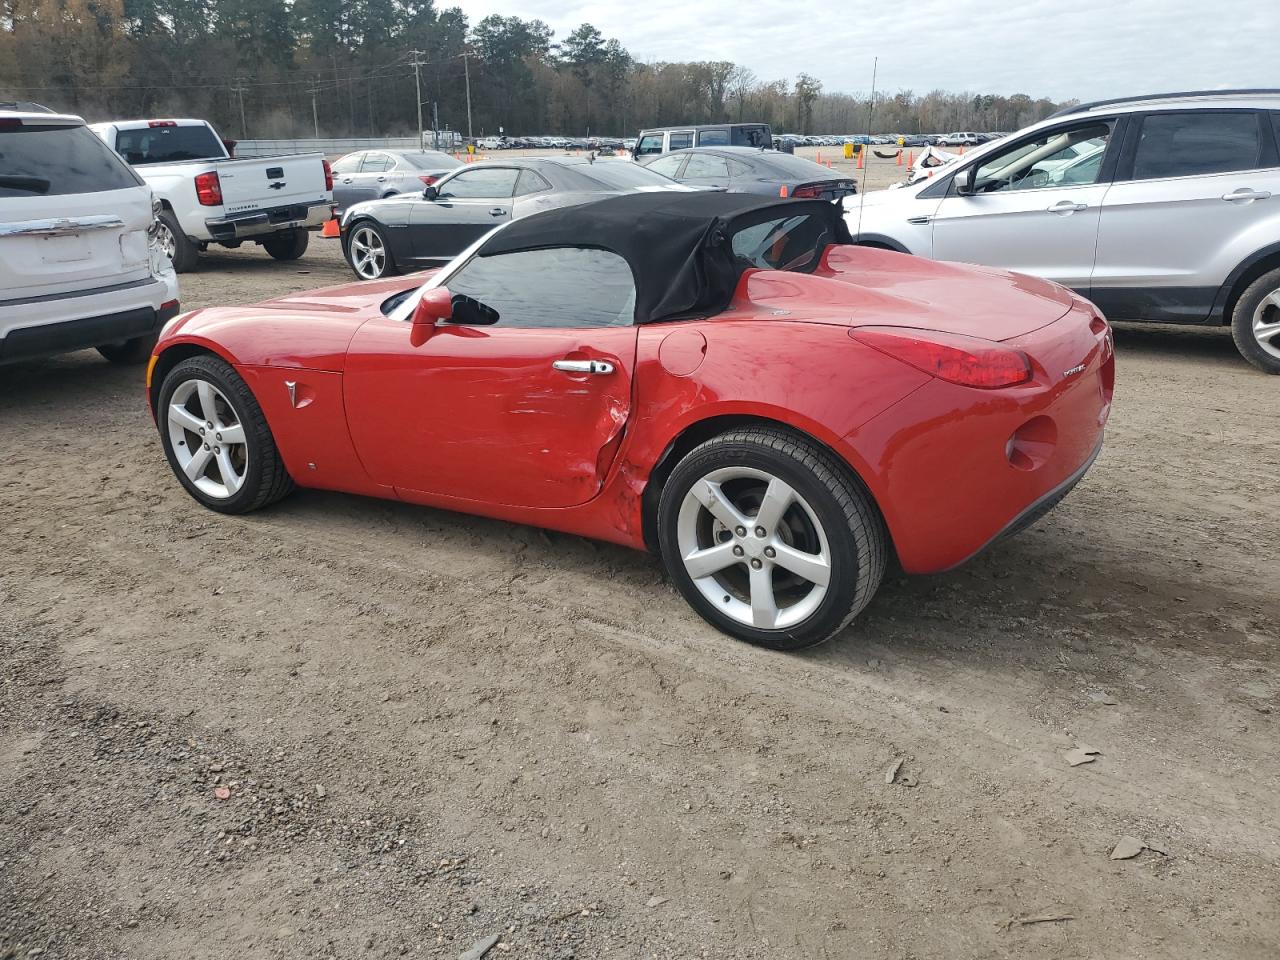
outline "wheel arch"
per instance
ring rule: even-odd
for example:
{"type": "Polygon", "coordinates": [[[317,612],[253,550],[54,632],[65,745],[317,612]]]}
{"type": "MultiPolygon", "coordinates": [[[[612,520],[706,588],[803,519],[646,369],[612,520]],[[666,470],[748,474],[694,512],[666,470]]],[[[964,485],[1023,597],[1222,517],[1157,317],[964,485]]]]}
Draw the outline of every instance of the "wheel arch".
{"type": "Polygon", "coordinates": [[[670,440],[650,471],[641,499],[643,535],[646,548],[655,555],[659,554],[657,531],[658,506],[663,488],[678,463],[692,450],[702,443],[728,431],[749,427],[768,427],[790,434],[822,449],[853,484],[861,490],[883,525],[891,554],[896,562],[896,552],[891,531],[878,501],[867,483],[855,467],[829,443],[813,433],[782,420],[756,414],[727,413],[710,416],[687,425],[670,440]]]}
{"type": "Polygon", "coordinates": [[[1229,325],[1236,305],[1244,291],[1261,276],[1280,267],[1280,243],[1275,243],[1261,249],[1237,266],[1228,277],[1221,287],[1214,306],[1215,313],[1220,310],[1219,321],[1222,325],[1229,325]]]}
{"type": "Polygon", "coordinates": [[[909,255],[911,250],[899,242],[885,235],[872,233],[861,233],[855,241],[855,245],[865,247],[888,250],[909,255]]]}
{"type": "Polygon", "coordinates": [[[206,344],[192,341],[182,341],[167,347],[157,356],[149,377],[148,399],[153,417],[157,415],[158,398],[163,383],[169,372],[181,362],[196,356],[207,355],[216,357],[229,363],[234,363],[231,359],[206,344]]]}

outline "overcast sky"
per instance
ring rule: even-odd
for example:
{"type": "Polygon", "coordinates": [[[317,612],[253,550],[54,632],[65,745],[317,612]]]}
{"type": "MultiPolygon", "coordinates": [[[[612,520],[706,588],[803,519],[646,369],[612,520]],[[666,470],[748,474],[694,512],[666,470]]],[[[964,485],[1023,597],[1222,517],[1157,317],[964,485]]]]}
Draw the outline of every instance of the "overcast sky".
{"type": "Polygon", "coordinates": [[[639,60],[728,60],[750,67],[761,79],[792,78],[803,70],[817,77],[828,92],[869,90],[873,57],[879,56],[878,89],[886,91],[938,89],[1084,99],[1206,88],[1280,86],[1280,63],[1273,48],[1280,30],[1280,0],[1026,0],[1010,3],[978,3],[971,0],[829,0],[596,0],[438,0],[441,8],[457,2],[474,22],[491,13],[543,19],[561,39],[584,20],[617,39],[639,60]]]}

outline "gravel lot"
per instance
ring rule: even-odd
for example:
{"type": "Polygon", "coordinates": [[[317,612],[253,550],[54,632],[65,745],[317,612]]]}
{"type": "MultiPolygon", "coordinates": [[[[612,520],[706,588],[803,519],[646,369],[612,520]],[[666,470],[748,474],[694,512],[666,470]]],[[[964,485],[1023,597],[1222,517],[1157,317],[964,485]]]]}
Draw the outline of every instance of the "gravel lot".
{"type": "MultiPolygon", "coordinates": [[[[650,556],[526,528],[363,498],[303,492],[253,517],[227,518],[200,509],[170,476],[143,401],[140,370],[111,367],[88,352],[0,371],[0,958],[456,957],[498,935],[488,958],[1260,958],[1280,956],[1279,602],[1272,576],[1280,563],[1280,392],[1237,356],[1225,331],[1122,327],[1116,407],[1106,449],[1091,474],[1050,517],[951,575],[890,582],[844,637],[807,655],[776,655],[731,642],[694,617],[650,556]],[[1148,846],[1132,860],[1108,858],[1126,835],[1148,846]],[[1099,751],[1092,763],[1071,767],[1064,755],[1082,745],[1099,751]]],[[[213,255],[183,281],[184,306],[242,302],[348,279],[334,241],[316,241],[302,262],[278,265],[255,248],[213,255]]]]}

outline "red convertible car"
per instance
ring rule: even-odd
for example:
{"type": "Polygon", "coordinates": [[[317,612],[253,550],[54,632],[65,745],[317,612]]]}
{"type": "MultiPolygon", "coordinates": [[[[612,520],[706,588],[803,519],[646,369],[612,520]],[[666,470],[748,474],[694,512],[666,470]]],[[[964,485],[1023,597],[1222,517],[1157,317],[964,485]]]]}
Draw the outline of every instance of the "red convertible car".
{"type": "Polygon", "coordinates": [[[1047,512],[1081,478],[1098,453],[1113,394],[1114,360],[1110,328],[1093,306],[1062,287],[1029,277],[854,246],[834,204],[710,193],[628,195],[537,215],[500,227],[437,272],[286,296],[253,306],[196,310],[170,322],[156,348],[146,380],[164,451],[178,480],[202,505],[232,514],[264,507],[298,486],[392,498],[569,532],[658,552],[685,599],[708,621],[738,639],[793,650],[837,634],[871,600],[892,557],[910,574],[947,570],[1047,512]]]}

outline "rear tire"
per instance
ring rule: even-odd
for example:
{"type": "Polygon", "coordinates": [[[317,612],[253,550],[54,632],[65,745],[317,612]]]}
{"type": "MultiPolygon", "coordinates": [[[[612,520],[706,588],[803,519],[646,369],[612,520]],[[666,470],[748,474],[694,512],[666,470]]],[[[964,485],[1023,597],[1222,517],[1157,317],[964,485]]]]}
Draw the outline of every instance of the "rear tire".
{"type": "Polygon", "coordinates": [[[262,410],[245,382],[229,363],[205,353],[180,362],[165,377],[158,397],[157,418],[164,452],[177,479],[192,497],[209,509],[228,514],[244,514],[278,501],[295,487],[283,463],[262,410]]]}
{"type": "Polygon", "coordinates": [[[1231,320],[1233,338],[1241,355],[1257,368],[1269,374],[1280,374],[1280,268],[1264,274],[1247,287],[1236,303],[1231,320]]]}
{"type": "Polygon", "coordinates": [[[191,272],[196,268],[200,251],[198,246],[186,236],[173,211],[165,207],[158,216],[158,241],[169,256],[177,273],[191,272]]]}
{"type": "Polygon", "coordinates": [[[303,228],[296,229],[277,234],[264,241],[262,245],[269,255],[278,261],[291,261],[299,259],[307,250],[309,242],[309,231],[303,228]]]}
{"type": "Polygon", "coordinates": [[[107,360],[113,364],[126,365],[133,365],[140,364],[148,360],[154,348],[159,334],[153,333],[144,336],[117,343],[101,345],[97,347],[98,352],[107,360]]]}
{"type": "Polygon", "coordinates": [[[760,427],[731,431],[700,444],[679,462],[661,492],[658,514],[658,538],[662,558],[673,581],[692,607],[713,626],[743,641],[779,650],[796,650],[818,644],[841,632],[872,599],[883,576],[888,558],[887,533],[868,495],[833,456],[811,440],[778,428],[760,427]]]}

